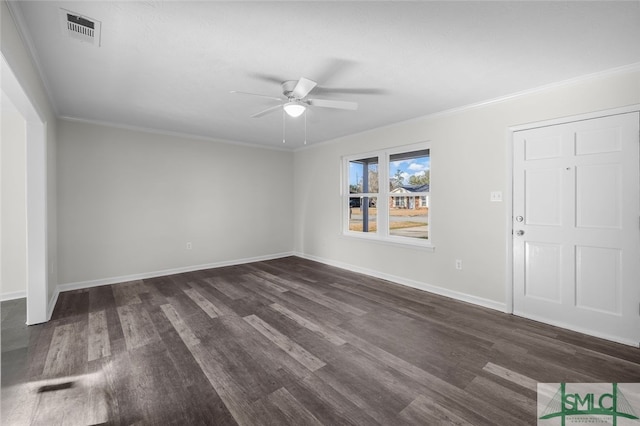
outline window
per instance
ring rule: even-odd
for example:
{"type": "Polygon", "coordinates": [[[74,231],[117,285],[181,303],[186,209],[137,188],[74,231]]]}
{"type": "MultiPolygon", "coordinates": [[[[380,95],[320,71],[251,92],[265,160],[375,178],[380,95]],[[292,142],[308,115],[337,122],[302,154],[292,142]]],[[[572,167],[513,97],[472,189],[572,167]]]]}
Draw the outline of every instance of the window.
{"type": "Polygon", "coordinates": [[[377,198],[379,186],[378,157],[368,157],[366,158],[354,159],[349,161],[349,175],[350,175],[348,196],[349,198],[349,230],[359,232],[376,232],[377,228],[377,198]]]}
{"type": "Polygon", "coordinates": [[[346,235],[405,244],[430,246],[429,223],[430,173],[430,148],[424,143],[408,147],[382,151],[361,155],[345,157],[343,161],[343,191],[344,221],[343,234],[346,235]]]}

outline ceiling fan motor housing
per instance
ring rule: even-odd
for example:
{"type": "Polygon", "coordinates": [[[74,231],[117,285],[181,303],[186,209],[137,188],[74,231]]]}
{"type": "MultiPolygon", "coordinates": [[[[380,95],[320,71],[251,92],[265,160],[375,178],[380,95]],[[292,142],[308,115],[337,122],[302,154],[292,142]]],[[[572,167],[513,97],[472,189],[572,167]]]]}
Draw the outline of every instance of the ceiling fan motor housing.
{"type": "Polygon", "coordinates": [[[285,99],[268,95],[234,91],[231,92],[271,99],[281,102],[280,104],[266,109],[250,116],[253,118],[258,118],[270,113],[283,109],[288,114],[293,117],[298,117],[310,106],[315,107],[341,109],[344,110],[355,110],[359,107],[356,102],[322,99],[310,99],[306,97],[318,86],[316,82],[302,76],[299,80],[286,80],[281,83],[281,89],[285,99]]]}
{"type": "Polygon", "coordinates": [[[297,80],[290,80],[282,82],[281,87],[282,87],[283,95],[287,97],[288,98],[293,98],[292,93],[296,86],[298,82],[297,80]]]}

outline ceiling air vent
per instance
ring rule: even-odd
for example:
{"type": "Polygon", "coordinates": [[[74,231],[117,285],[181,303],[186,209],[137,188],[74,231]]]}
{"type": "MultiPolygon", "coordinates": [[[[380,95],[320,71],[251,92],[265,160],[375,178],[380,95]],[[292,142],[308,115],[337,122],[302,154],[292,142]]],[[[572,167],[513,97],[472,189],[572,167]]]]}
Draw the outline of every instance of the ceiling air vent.
{"type": "Polygon", "coordinates": [[[98,21],[64,9],[60,9],[60,21],[63,34],[71,38],[97,46],[100,46],[100,37],[101,23],[98,21]]]}

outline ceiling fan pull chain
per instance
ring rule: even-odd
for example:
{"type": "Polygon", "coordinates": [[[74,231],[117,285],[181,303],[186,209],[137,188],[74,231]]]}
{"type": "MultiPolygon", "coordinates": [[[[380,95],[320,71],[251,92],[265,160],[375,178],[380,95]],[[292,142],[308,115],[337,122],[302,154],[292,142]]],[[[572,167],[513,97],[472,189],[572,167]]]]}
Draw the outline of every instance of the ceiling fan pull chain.
{"type": "Polygon", "coordinates": [[[285,112],[283,108],[282,112],[283,128],[283,145],[285,142],[285,123],[286,121],[285,116],[285,112]]]}
{"type": "Polygon", "coordinates": [[[304,116],[304,126],[305,134],[304,145],[308,144],[307,143],[307,109],[305,109],[304,116]]]}

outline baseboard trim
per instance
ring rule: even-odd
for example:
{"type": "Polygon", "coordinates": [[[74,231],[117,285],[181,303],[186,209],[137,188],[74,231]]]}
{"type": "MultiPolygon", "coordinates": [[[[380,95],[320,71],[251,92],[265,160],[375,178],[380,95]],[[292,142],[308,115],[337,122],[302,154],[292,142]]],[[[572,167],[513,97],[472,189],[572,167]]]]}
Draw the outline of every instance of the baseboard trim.
{"type": "Polygon", "coordinates": [[[325,264],[354,272],[359,273],[393,282],[402,285],[465,302],[502,312],[507,312],[507,308],[506,304],[456,291],[401,277],[366,268],[364,268],[341,262],[302,253],[295,253],[295,256],[325,264]]]}
{"type": "Polygon", "coordinates": [[[634,347],[640,347],[640,341],[630,339],[590,330],[561,322],[548,320],[548,319],[525,313],[514,311],[514,315],[545,324],[580,333],[594,337],[618,343],[634,347]]]}
{"type": "Polygon", "coordinates": [[[57,293],[67,291],[83,289],[132,281],[176,274],[223,267],[276,259],[285,257],[294,256],[294,252],[284,252],[275,254],[225,261],[168,269],[113,277],[100,279],[59,284],[57,288],[57,293]]]}
{"type": "Polygon", "coordinates": [[[17,299],[26,298],[27,294],[26,295],[26,291],[20,291],[16,292],[13,292],[0,294],[0,302],[8,301],[17,299]]]}

